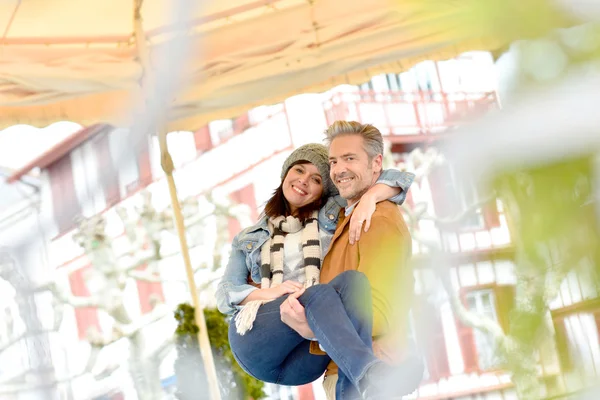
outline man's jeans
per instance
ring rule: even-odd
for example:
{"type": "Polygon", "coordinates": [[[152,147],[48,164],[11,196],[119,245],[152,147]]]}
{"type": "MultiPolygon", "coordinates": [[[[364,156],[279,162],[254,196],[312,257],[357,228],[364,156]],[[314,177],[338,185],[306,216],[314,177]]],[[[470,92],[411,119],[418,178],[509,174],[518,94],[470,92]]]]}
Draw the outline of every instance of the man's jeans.
{"type": "Polygon", "coordinates": [[[309,354],[310,341],[303,338],[281,321],[279,307],[287,296],[269,302],[260,307],[253,328],[242,337],[236,332],[234,319],[230,322],[229,333],[230,345],[233,353],[240,366],[249,374],[262,381],[290,386],[306,384],[315,380],[324,372],[331,357],[339,367],[336,400],[362,399],[357,389],[358,383],[370,366],[380,361],[374,356],[372,349],[372,309],[370,287],[368,280],[364,274],[354,271],[346,271],[327,284],[318,285],[308,288],[298,301],[305,307],[308,323],[323,349],[327,352],[328,356],[309,354]]]}

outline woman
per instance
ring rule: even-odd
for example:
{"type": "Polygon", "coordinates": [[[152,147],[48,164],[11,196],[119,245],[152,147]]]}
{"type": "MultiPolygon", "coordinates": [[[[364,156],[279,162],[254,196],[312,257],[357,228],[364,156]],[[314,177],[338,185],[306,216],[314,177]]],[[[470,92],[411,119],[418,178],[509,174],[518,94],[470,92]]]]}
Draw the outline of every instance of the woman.
{"type": "MultiPolygon", "coordinates": [[[[326,356],[313,355],[309,353],[310,342],[283,323],[279,317],[279,306],[287,295],[310,288],[319,283],[319,268],[332,238],[343,199],[334,197],[337,192],[329,176],[328,152],[324,145],[310,144],[296,149],[284,162],[281,175],[282,182],[266,205],[261,219],[257,224],[244,230],[234,238],[230,259],[224,276],[218,287],[217,302],[219,310],[226,314],[235,314],[230,323],[229,337],[233,354],[244,370],[259,380],[286,385],[300,385],[313,381],[323,374],[330,359],[326,356]],[[258,344],[272,343],[272,349],[256,348],[258,344]],[[248,277],[261,284],[261,288],[248,284],[248,277]]],[[[372,216],[366,212],[375,208],[369,201],[381,201],[389,198],[398,203],[402,203],[411,180],[399,171],[384,171],[378,181],[363,198],[354,212],[361,220],[372,216]],[[397,178],[397,182],[388,179],[397,178]]],[[[368,281],[361,273],[345,274],[326,286],[352,288],[352,292],[360,292],[370,297],[368,281]]],[[[356,319],[368,321],[364,328],[370,331],[370,306],[361,300],[361,306],[350,310],[340,310],[344,314],[355,313],[356,319]]],[[[341,297],[341,292],[332,291],[333,295],[341,297]]],[[[346,299],[346,306],[354,300],[346,299]]]]}

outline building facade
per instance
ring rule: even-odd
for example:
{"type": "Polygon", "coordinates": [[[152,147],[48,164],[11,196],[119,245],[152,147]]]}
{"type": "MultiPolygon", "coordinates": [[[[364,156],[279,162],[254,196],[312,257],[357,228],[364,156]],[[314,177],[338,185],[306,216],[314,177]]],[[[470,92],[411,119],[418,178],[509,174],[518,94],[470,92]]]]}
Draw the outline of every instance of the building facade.
{"type": "MultiPolygon", "coordinates": [[[[227,233],[229,242],[242,227],[257,219],[262,207],[278,184],[281,165],[290,152],[302,144],[321,141],[327,125],[340,118],[375,124],[380,129],[390,149],[390,163],[418,169],[410,155],[417,151],[424,153],[442,146],[458,126],[471,118],[498,108],[494,62],[488,53],[470,53],[446,62],[424,62],[404,73],[375,76],[360,86],[342,86],[325,93],[294,96],[281,104],[258,107],[234,119],[215,121],[193,132],[171,132],[167,138],[176,168],[175,176],[180,198],[204,198],[207,194],[247,205],[250,212],[247,221],[227,220],[227,233]]],[[[92,263],[73,239],[77,218],[102,215],[106,221],[106,232],[117,240],[125,233],[114,206],[136,209],[142,203],[144,190],[152,194],[152,204],[158,211],[169,206],[168,190],[162,173],[157,138],[150,136],[133,141],[126,130],[98,124],[79,131],[12,175],[15,180],[35,167],[40,168],[40,210],[49,251],[46,267],[53,271],[68,271],[68,284],[73,295],[87,297],[95,291],[86,278],[92,263]]],[[[417,299],[412,318],[413,333],[426,360],[426,377],[414,397],[425,399],[513,399],[516,395],[508,373],[501,370],[490,337],[461,323],[452,310],[448,293],[443,289],[431,264],[428,249],[416,239],[413,243],[417,299]]],[[[515,291],[515,253],[502,203],[492,198],[459,224],[448,224],[442,232],[432,220],[418,220],[415,227],[421,234],[436,241],[448,255],[452,287],[468,309],[495,320],[508,332],[515,291]]],[[[559,296],[551,306],[559,357],[540,361],[540,374],[551,393],[576,391],[595,377],[600,357],[598,342],[598,288],[575,273],[562,284],[559,296]]],[[[486,198],[472,182],[462,181],[447,163],[440,162],[412,186],[405,208],[411,212],[420,207],[439,220],[447,220],[486,198]]],[[[98,332],[111,332],[114,323],[106,313],[93,308],[69,309],[58,332],[50,337],[56,376],[72,376],[81,366],[90,350],[86,340],[91,327],[98,332]]],[[[164,283],[132,281],[125,286],[127,306],[137,318],[151,313],[155,299],[172,307],[188,298],[182,283],[169,282],[185,276],[181,262],[160,262],[159,273],[164,283]]],[[[122,367],[97,382],[80,376],[61,386],[65,398],[87,398],[104,395],[129,397],[135,392],[122,367]]],[[[278,395],[306,400],[324,397],[321,386],[317,383],[303,387],[282,389],[278,395]]],[[[205,232],[206,240],[191,252],[197,262],[213,251],[212,244],[219,232],[216,222],[205,232]]],[[[124,348],[117,343],[103,351],[105,368],[122,353],[124,348]]],[[[161,365],[161,378],[167,380],[172,376],[172,358],[167,357],[161,365]]],[[[201,300],[212,305],[210,285],[201,300]]],[[[174,238],[165,238],[167,248],[177,248],[174,238]]],[[[168,337],[170,324],[155,333],[168,337]]]]}

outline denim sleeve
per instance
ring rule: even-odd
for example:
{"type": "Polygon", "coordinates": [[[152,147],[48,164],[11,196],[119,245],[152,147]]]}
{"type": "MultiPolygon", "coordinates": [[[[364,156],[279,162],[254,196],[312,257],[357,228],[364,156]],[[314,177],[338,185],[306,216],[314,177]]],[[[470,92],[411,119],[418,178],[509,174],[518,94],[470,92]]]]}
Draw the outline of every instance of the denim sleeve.
{"type": "Polygon", "coordinates": [[[396,204],[401,205],[406,198],[407,193],[410,187],[414,180],[415,176],[413,173],[408,172],[404,172],[394,169],[387,169],[383,170],[377,182],[392,187],[397,187],[401,188],[401,192],[388,200],[396,204]]]}
{"type": "Polygon", "coordinates": [[[224,314],[233,314],[239,307],[239,303],[245,299],[250,293],[257,289],[256,287],[248,284],[249,269],[246,263],[246,257],[243,251],[239,247],[237,235],[233,242],[231,254],[223,277],[218,286],[216,293],[217,309],[224,314]]]}

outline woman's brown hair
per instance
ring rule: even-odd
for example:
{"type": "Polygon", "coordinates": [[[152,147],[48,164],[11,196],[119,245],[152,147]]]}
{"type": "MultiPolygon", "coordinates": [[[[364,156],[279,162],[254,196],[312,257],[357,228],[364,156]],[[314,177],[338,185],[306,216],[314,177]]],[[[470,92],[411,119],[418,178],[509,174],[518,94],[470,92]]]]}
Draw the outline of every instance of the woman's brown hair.
{"type": "MultiPolygon", "coordinates": [[[[264,209],[263,214],[270,218],[274,218],[280,216],[287,216],[292,215],[288,202],[285,198],[283,191],[283,179],[278,188],[275,190],[273,195],[267,202],[264,209]]],[[[296,217],[302,222],[303,222],[311,216],[312,212],[321,208],[322,202],[322,196],[313,202],[305,206],[298,209],[296,217]]],[[[310,162],[304,160],[300,160],[292,163],[286,175],[293,166],[301,164],[310,164],[310,162]]]]}

